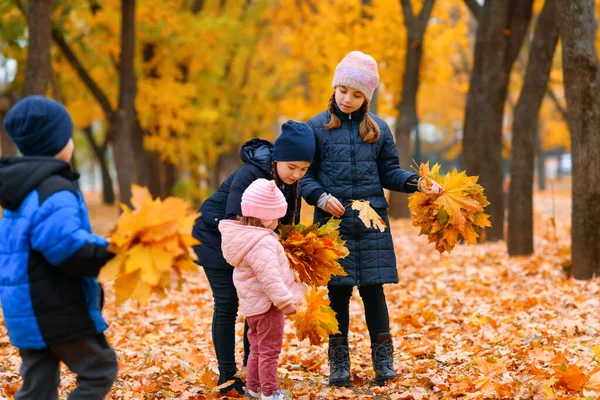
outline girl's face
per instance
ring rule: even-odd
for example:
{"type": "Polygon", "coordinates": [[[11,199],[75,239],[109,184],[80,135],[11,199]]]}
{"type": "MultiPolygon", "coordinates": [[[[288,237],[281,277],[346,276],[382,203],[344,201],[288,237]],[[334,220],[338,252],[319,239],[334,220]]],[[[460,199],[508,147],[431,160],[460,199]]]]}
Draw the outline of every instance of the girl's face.
{"type": "Polygon", "coordinates": [[[353,113],[362,107],[366,99],[363,93],[355,89],[343,86],[337,86],[335,89],[335,100],[337,104],[342,111],[347,114],[353,113]]]}
{"type": "Polygon", "coordinates": [[[289,185],[293,184],[303,177],[306,173],[311,163],[304,161],[292,161],[288,162],[280,161],[276,163],[277,173],[279,177],[284,183],[289,185]]]}

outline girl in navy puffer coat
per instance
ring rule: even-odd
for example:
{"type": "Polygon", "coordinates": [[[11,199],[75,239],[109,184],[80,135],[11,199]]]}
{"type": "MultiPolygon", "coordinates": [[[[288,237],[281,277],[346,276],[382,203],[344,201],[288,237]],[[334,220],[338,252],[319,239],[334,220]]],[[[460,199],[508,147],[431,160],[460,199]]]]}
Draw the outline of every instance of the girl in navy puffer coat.
{"type": "MultiPolygon", "coordinates": [[[[368,110],[372,95],[379,82],[377,63],[372,57],[355,50],[346,56],[336,68],[332,86],[335,90],[330,100],[327,111],[313,117],[308,124],[313,130],[317,145],[314,161],[305,177],[301,180],[301,193],[308,203],[315,206],[314,222],[324,223],[332,216],[341,217],[340,233],[351,253],[341,263],[348,275],[332,278],[329,284],[329,297],[339,323],[340,334],[331,336],[329,346],[330,371],[329,384],[337,386],[350,386],[350,364],[347,338],[349,321],[349,302],[353,287],[357,286],[364,303],[366,320],[372,343],[372,354],[377,383],[381,384],[396,377],[392,361],[393,346],[389,328],[388,310],[382,285],[386,283],[398,283],[398,276],[392,238],[389,228],[383,232],[365,226],[350,207],[344,208],[354,200],[369,200],[371,205],[388,226],[387,202],[384,196],[384,189],[410,193],[418,191],[419,175],[401,169],[393,137],[387,124],[368,110]]],[[[435,183],[428,191],[435,192],[443,190],[435,183]]]]}

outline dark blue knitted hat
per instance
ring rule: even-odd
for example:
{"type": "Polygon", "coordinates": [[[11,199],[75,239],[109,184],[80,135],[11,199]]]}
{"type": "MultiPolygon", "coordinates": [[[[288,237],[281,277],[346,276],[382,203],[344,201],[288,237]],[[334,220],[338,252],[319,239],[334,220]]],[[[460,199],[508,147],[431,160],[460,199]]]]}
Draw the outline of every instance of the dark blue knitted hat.
{"type": "Polygon", "coordinates": [[[65,107],[60,103],[42,96],[35,95],[26,97],[19,101],[5,116],[4,127],[8,134],[22,154],[28,156],[55,156],[65,147],[72,136],[73,122],[65,107]]]}
{"type": "Polygon", "coordinates": [[[276,140],[274,144],[273,161],[304,161],[312,163],[316,147],[314,135],[311,128],[306,123],[300,123],[290,120],[282,125],[281,134],[276,140]]]}

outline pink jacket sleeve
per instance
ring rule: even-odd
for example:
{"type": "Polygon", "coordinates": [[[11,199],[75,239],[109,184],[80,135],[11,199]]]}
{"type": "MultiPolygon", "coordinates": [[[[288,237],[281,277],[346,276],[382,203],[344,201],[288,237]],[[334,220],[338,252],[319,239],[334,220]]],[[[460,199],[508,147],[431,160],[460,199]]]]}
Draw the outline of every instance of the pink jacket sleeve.
{"type": "Polygon", "coordinates": [[[281,270],[278,264],[278,260],[276,248],[279,244],[274,237],[265,237],[256,244],[247,254],[245,259],[253,270],[265,293],[273,304],[280,310],[293,303],[293,294],[285,283],[281,274],[281,270]]]}

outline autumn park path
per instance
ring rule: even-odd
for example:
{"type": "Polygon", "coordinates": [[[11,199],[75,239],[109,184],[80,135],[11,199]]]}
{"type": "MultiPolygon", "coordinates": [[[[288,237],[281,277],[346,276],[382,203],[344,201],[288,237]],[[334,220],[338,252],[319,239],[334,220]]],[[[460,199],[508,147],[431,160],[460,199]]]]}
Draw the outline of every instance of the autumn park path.
{"type": "MultiPolygon", "coordinates": [[[[535,194],[536,253],[533,257],[508,259],[504,242],[468,247],[459,244],[450,255],[439,255],[407,221],[394,222],[392,228],[397,249],[400,284],[386,287],[396,351],[395,365],[400,377],[383,389],[373,386],[369,341],[359,296],[353,296],[350,343],[354,388],[331,390],[326,385],[326,346],[311,346],[297,341],[291,323],[287,323],[280,369],[283,384],[299,399],[332,399],[351,398],[394,399],[487,398],[576,399],[600,389],[600,375],[596,374],[600,345],[598,314],[600,285],[598,280],[578,282],[565,278],[568,264],[570,192],[558,187],[551,193],[535,194]]],[[[210,335],[212,297],[204,273],[188,274],[183,292],[173,292],[164,300],[153,298],[146,308],[127,302],[117,309],[113,305],[113,293],[109,286],[105,314],[111,326],[107,335],[119,354],[120,366],[119,377],[109,399],[197,399],[212,398],[216,366],[210,335]]],[[[0,399],[9,398],[20,385],[18,354],[9,344],[4,326],[0,322],[0,399]]],[[[105,234],[116,218],[114,210],[92,204],[90,208],[95,229],[105,234]]],[[[61,395],[75,386],[75,376],[66,374],[62,380],[61,395]]],[[[237,349],[239,355],[243,349],[239,339],[237,349]]],[[[241,339],[241,319],[237,330],[241,339]]]]}

